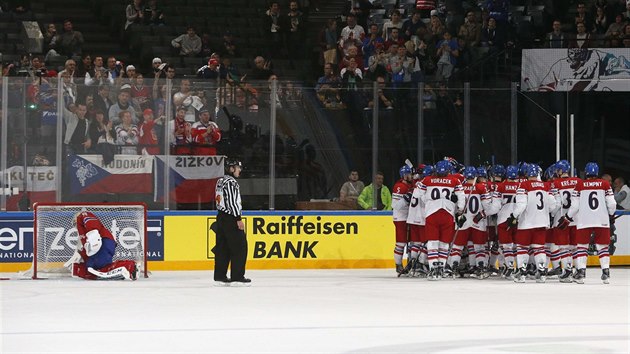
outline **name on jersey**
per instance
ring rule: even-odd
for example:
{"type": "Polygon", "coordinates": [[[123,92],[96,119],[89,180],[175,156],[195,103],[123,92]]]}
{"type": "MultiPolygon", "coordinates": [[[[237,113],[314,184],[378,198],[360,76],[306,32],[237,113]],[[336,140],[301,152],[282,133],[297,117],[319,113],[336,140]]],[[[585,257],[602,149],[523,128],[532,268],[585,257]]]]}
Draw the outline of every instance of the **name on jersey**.
{"type": "Polygon", "coordinates": [[[543,188],[545,187],[545,183],[543,182],[532,182],[531,185],[531,187],[543,188]]]}
{"type": "Polygon", "coordinates": [[[310,235],[358,235],[358,224],[354,222],[336,222],[322,221],[321,215],[316,218],[317,222],[303,222],[303,216],[283,216],[280,222],[267,222],[264,218],[258,217],[253,217],[253,233],[263,235],[299,235],[303,234],[310,235]]]}
{"type": "Polygon", "coordinates": [[[588,182],[584,182],[583,185],[585,187],[601,187],[603,186],[603,182],[601,181],[586,181],[588,182]]]}
{"type": "Polygon", "coordinates": [[[562,181],[560,183],[560,187],[572,187],[576,185],[577,185],[577,180],[573,179],[572,180],[568,180],[562,181]]]}
{"type": "Polygon", "coordinates": [[[445,184],[450,184],[452,181],[450,179],[438,178],[434,178],[430,180],[432,183],[445,184]]]}
{"type": "Polygon", "coordinates": [[[504,185],[505,190],[508,191],[517,191],[517,185],[504,185]]]}

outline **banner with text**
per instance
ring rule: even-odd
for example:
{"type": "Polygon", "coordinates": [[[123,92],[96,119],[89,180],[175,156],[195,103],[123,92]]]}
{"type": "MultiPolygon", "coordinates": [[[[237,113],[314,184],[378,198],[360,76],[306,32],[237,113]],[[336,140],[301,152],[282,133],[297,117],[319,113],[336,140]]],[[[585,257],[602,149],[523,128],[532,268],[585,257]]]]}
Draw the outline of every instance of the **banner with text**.
{"type": "Polygon", "coordinates": [[[71,184],[71,190],[73,194],[108,193],[151,193],[153,190],[152,180],[153,156],[131,155],[115,155],[114,159],[110,164],[104,165],[102,155],[72,155],[68,157],[68,162],[71,184]]]}
{"type": "Polygon", "coordinates": [[[603,48],[583,49],[579,48],[559,49],[537,49],[523,50],[522,59],[521,88],[525,91],[630,91],[630,48],[603,48]]]}
{"type": "Polygon", "coordinates": [[[155,156],[155,163],[156,165],[154,179],[154,201],[164,201],[164,181],[167,158],[169,163],[169,186],[170,200],[179,203],[211,203],[214,199],[216,180],[224,175],[224,156],[155,156]]]}
{"type": "Polygon", "coordinates": [[[29,166],[25,171],[23,166],[12,166],[0,174],[0,185],[10,189],[5,191],[9,196],[7,199],[7,210],[17,210],[21,209],[18,204],[22,198],[27,198],[28,202],[24,206],[30,207],[30,204],[37,202],[51,202],[55,201],[57,176],[57,166],[29,166]],[[28,193],[24,194],[24,186],[28,193]],[[18,193],[14,193],[17,189],[18,193]]]}

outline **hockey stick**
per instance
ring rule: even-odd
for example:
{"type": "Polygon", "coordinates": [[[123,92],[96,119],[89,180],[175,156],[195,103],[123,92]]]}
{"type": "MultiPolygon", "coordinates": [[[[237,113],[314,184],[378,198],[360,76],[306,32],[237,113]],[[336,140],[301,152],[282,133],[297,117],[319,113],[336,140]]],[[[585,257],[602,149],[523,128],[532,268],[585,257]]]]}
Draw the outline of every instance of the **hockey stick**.
{"type": "Polygon", "coordinates": [[[101,280],[130,280],[131,278],[129,271],[123,267],[119,267],[110,271],[106,273],[98,271],[88,266],[87,271],[96,276],[101,280]]]}

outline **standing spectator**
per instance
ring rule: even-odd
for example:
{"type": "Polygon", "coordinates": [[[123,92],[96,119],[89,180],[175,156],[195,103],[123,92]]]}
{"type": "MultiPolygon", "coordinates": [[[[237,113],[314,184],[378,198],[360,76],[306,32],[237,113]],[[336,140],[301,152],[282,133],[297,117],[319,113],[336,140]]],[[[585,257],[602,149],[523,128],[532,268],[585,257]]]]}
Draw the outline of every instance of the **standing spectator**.
{"type": "Polygon", "coordinates": [[[363,70],[363,60],[360,54],[359,49],[355,46],[350,46],[347,51],[347,54],[344,56],[339,64],[339,68],[340,70],[348,65],[350,59],[355,59],[361,70],[363,70]]]}
{"type": "Polygon", "coordinates": [[[459,39],[463,39],[466,43],[468,47],[476,47],[479,45],[481,32],[481,25],[476,22],[476,17],[474,11],[469,11],[466,16],[465,23],[461,25],[459,30],[458,37],[459,39]]]}
{"type": "Polygon", "coordinates": [[[357,201],[360,207],[365,210],[372,210],[373,206],[377,210],[391,210],[391,194],[387,186],[383,185],[384,177],[383,173],[379,171],[375,174],[373,182],[364,188],[360,194],[357,201]],[[374,202],[373,193],[374,189],[376,189],[376,194],[377,198],[374,202]]]}
{"type": "MultiPolygon", "coordinates": [[[[393,94],[392,90],[387,88],[385,82],[385,77],[377,77],[375,81],[377,82],[378,86],[377,93],[378,99],[379,109],[394,109],[394,101],[393,94]]],[[[375,106],[372,95],[370,95],[368,102],[368,108],[373,109],[375,106]]],[[[390,126],[385,128],[385,129],[394,127],[391,124],[390,126]]]]}
{"type": "Polygon", "coordinates": [[[334,19],[330,19],[327,21],[327,25],[320,33],[319,39],[322,52],[323,63],[328,63],[337,64],[338,61],[337,44],[339,40],[337,33],[337,23],[334,19]]]}
{"type": "Polygon", "coordinates": [[[196,74],[198,78],[206,79],[215,80],[219,77],[219,69],[218,71],[219,61],[217,60],[212,58],[208,60],[208,64],[203,66],[197,70],[197,74],[196,74]]]}
{"type": "Polygon", "coordinates": [[[191,151],[190,147],[191,137],[191,124],[184,119],[188,110],[184,107],[178,107],[176,110],[176,114],[175,119],[169,122],[168,129],[171,135],[171,154],[176,155],[189,155],[191,151]]]}
{"type": "Polygon", "coordinates": [[[448,80],[450,77],[457,62],[457,58],[459,55],[459,48],[457,40],[452,38],[451,34],[447,30],[443,36],[443,40],[437,43],[437,70],[436,75],[438,80],[448,80]]]}
{"type": "Polygon", "coordinates": [[[82,53],[82,47],[84,40],[82,33],[78,31],[75,31],[74,32],[72,22],[68,19],[63,22],[64,32],[60,36],[58,46],[60,53],[69,57],[79,57],[75,60],[78,60],[82,53]]]}
{"type": "Polygon", "coordinates": [[[54,58],[61,56],[58,52],[58,45],[60,40],[60,36],[57,33],[56,25],[53,23],[47,24],[47,28],[44,34],[44,52],[46,52],[45,59],[46,62],[54,58]]]}
{"type": "Polygon", "coordinates": [[[75,73],[75,77],[85,78],[86,73],[93,69],[91,55],[89,54],[84,54],[81,60],[81,64],[78,65],[76,70],[75,73]]]}
{"type": "Polygon", "coordinates": [[[347,67],[342,68],[340,72],[342,84],[344,89],[355,91],[357,90],[359,85],[363,79],[363,75],[362,70],[358,68],[358,64],[355,58],[351,58],[348,63],[347,67]]]}
{"type": "Polygon", "coordinates": [[[285,18],[281,15],[278,1],[272,1],[269,9],[265,13],[263,18],[264,22],[263,22],[265,33],[271,41],[271,55],[282,55],[284,47],[285,18]]]}
{"type": "Polygon", "coordinates": [[[137,74],[134,78],[130,79],[131,85],[131,95],[132,101],[135,107],[139,107],[142,111],[143,110],[151,106],[151,91],[149,87],[144,84],[144,76],[141,74],[137,74]]]}
{"type": "Polygon", "coordinates": [[[397,28],[395,29],[401,30],[403,26],[403,22],[401,20],[401,15],[399,11],[398,10],[394,10],[391,14],[391,19],[387,21],[383,24],[383,33],[382,35],[385,40],[389,40],[392,29],[397,28]]]}
{"type": "Polygon", "coordinates": [[[144,23],[153,26],[162,26],[166,24],[164,15],[163,11],[159,8],[157,4],[157,0],[149,0],[147,5],[144,9],[144,23]]]}
{"type": "Polygon", "coordinates": [[[76,104],[70,104],[67,109],[64,104],[63,111],[63,119],[66,126],[64,141],[67,155],[76,154],[85,154],[91,146],[91,141],[89,137],[89,123],[86,118],[87,109],[85,103],[81,102],[76,104]]]}
{"type": "Polygon", "coordinates": [[[334,66],[331,62],[324,65],[324,76],[320,77],[315,88],[319,100],[323,103],[326,108],[339,108],[341,105],[341,99],[339,90],[341,83],[339,76],[336,75],[334,71],[334,66]]]}
{"type": "Polygon", "coordinates": [[[401,31],[397,28],[392,28],[389,37],[384,43],[385,50],[389,50],[390,47],[395,44],[399,47],[404,45],[405,39],[400,36],[399,31],[401,31]]]}
{"type": "Polygon", "coordinates": [[[384,52],[382,44],[377,43],[375,47],[375,53],[368,58],[368,72],[365,73],[373,80],[380,76],[386,76],[388,73],[387,68],[390,58],[389,54],[384,52]]]}
{"type": "Polygon", "coordinates": [[[121,146],[121,154],[130,155],[137,155],[137,147],[139,139],[139,134],[138,127],[133,123],[132,118],[132,114],[128,111],[121,111],[118,116],[121,123],[115,126],[116,138],[116,144],[121,146]]]}
{"type": "Polygon", "coordinates": [[[126,15],[126,22],[124,26],[124,30],[127,31],[131,25],[136,25],[144,23],[144,10],[142,7],[142,0],[133,0],[133,2],[127,6],[125,11],[126,15]]]}
{"type": "Polygon", "coordinates": [[[444,31],[446,30],[444,25],[442,21],[437,15],[437,11],[433,9],[430,19],[429,29],[429,33],[437,43],[443,36],[444,31]]]}
{"type": "Polygon", "coordinates": [[[115,133],[112,122],[105,116],[104,112],[100,110],[95,110],[94,119],[90,122],[89,133],[90,140],[93,142],[92,147],[93,152],[103,155],[105,165],[110,163],[116,150],[112,148],[115,143],[115,138],[114,140],[115,133]],[[110,155],[111,159],[105,157],[110,155]]]}
{"type": "Polygon", "coordinates": [[[618,177],[614,180],[613,185],[614,197],[617,204],[618,209],[630,210],[630,188],[626,183],[625,179],[622,177],[618,177]]]}
{"type": "Polygon", "coordinates": [[[363,27],[357,24],[357,20],[354,14],[349,14],[347,17],[347,26],[342,29],[341,34],[341,40],[347,40],[351,33],[353,33],[353,37],[357,39],[362,40],[365,35],[365,31],[363,27]]]}
{"type": "Polygon", "coordinates": [[[621,14],[617,14],[615,17],[615,22],[611,23],[608,28],[605,34],[605,38],[611,43],[609,45],[612,47],[619,47],[620,43],[620,40],[622,36],[624,31],[625,23],[621,14]]]}
{"type": "Polygon", "coordinates": [[[108,118],[107,112],[108,114],[110,108],[113,104],[109,97],[110,90],[110,86],[106,84],[102,85],[99,85],[97,89],[97,95],[93,95],[93,104],[95,111],[100,111],[105,112],[108,118]]]}
{"type": "Polygon", "coordinates": [[[288,28],[287,35],[287,41],[288,47],[292,49],[288,51],[290,56],[301,58],[303,55],[304,37],[306,22],[303,14],[298,7],[298,2],[295,0],[289,2],[289,11],[287,15],[288,28]]]}
{"type": "Polygon", "coordinates": [[[419,28],[427,28],[421,18],[421,10],[415,10],[410,18],[405,21],[401,29],[402,35],[406,40],[410,40],[413,36],[417,36],[417,32],[419,28]]]}
{"type": "Polygon", "coordinates": [[[199,112],[199,120],[192,125],[191,130],[191,136],[193,144],[192,153],[194,155],[216,155],[216,145],[221,139],[221,133],[217,124],[210,120],[210,112],[204,105],[199,112]]]}
{"type": "Polygon", "coordinates": [[[359,180],[359,175],[357,170],[351,170],[347,181],[341,186],[339,200],[343,202],[344,201],[351,201],[355,203],[355,207],[360,194],[365,187],[363,182],[359,180]]]}
{"type": "MultiPolygon", "coordinates": [[[[77,75],[76,62],[72,59],[67,59],[65,62],[64,68],[60,73],[66,74],[67,73],[70,77],[72,82],[74,82],[74,78],[79,76],[77,75]]],[[[33,64],[33,69],[39,69],[39,64],[37,68],[35,64],[33,64]]],[[[36,57],[32,60],[34,61],[39,57],[36,57]]]]}
{"type": "Polygon", "coordinates": [[[364,68],[368,68],[369,64],[368,62],[370,57],[375,54],[376,44],[383,44],[384,40],[379,34],[378,24],[372,24],[369,28],[369,35],[364,38],[362,45],[362,49],[364,61],[363,66],[364,68]]]}
{"type": "Polygon", "coordinates": [[[132,123],[137,124],[138,122],[136,111],[131,104],[130,98],[131,86],[128,84],[123,84],[120,89],[117,98],[117,102],[109,108],[108,115],[109,119],[114,123],[114,125],[120,124],[120,111],[128,111],[131,115],[132,119],[132,123]]]}
{"type": "Polygon", "coordinates": [[[552,26],[552,32],[548,33],[545,37],[545,43],[544,47],[549,48],[566,48],[568,41],[567,35],[561,31],[561,24],[560,20],[554,20],[552,26]]]}
{"type": "Polygon", "coordinates": [[[148,108],[143,111],[143,121],[139,129],[139,147],[141,155],[156,155],[160,154],[160,146],[158,146],[158,136],[161,136],[157,128],[156,123],[162,123],[164,118],[162,117],[156,120],[154,118],[153,111],[148,108]]]}
{"type": "Polygon", "coordinates": [[[201,41],[200,37],[196,35],[194,27],[188,25],[187,29],[187,33],[179,36],[171,41],[171,44],[174,48],[179,49],[179,54],[183,56],[195,56],[200,53],[201,49],[201,41]]]}
{"type": "Polygon", "coordinates": [[[245,226],[241,218],[242,210],[240,188],[236,179],[240,177],[242,166],[240,160],[228,159],[225,163],[226,175],[217,181],[215,192],[217,203],[217,222],[211,227],[216,233],[216,245],[213,249],[215,256],[214,280],[218,286],[251,286],[251,280],[245,277],[245,270],[247,258],[247,241],[245,233],[245,226]],[[227,268],[231,263],[231,279],[227,278],[227,268]]]}

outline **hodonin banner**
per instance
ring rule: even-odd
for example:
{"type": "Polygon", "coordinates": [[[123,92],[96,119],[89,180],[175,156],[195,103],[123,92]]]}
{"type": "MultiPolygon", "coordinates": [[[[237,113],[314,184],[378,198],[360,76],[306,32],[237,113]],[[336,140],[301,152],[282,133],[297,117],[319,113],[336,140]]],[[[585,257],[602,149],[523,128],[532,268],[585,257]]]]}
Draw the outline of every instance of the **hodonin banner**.
{"type": "Polygon", "coordinates": [[[133,155],[115,155],[114,160],[110,164],[104,165],[102,155],[70,155],[68,158],[68,164],[70,172],[71,186],[71,190],[73,194],[107,193],[151,193],[153,190],[152,178],[153,160],[153,156],[133,155]]]}
{"type": "Polygon", "coordinates": [[[630,91],[630,48],[594,48],[584,49],[580,48],[554,49],[539,49],[523,50],[522,57],[521,87],[523,91],[630,91]]]}

